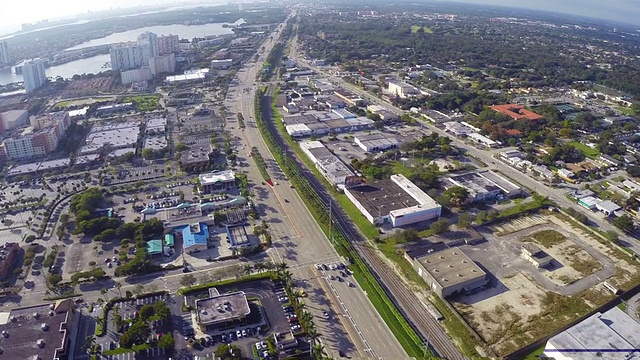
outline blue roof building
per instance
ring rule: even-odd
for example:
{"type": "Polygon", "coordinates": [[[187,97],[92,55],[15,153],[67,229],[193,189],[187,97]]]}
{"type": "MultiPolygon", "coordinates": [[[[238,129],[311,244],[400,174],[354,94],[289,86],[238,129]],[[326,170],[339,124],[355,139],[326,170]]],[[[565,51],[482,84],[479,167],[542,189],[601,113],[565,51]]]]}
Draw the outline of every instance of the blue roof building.
{"type": "Polygon", "coordinates": [[[207,250],[207,246],[209,237],[209,232],[207,224],[203,222],[199,222],[185,227],[182,230],[183,246],[186,253],[194,252],[207,250]]]}

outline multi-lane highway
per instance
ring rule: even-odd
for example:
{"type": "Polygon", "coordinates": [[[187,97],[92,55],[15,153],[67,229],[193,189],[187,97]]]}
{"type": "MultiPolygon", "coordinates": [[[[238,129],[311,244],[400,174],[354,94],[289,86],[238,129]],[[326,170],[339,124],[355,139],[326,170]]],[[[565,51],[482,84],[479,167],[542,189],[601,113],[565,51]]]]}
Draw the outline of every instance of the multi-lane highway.
{"type": "Polygon", "coordinates": [[[266,161],[268,172],[275,185],[267,185],[247,154],[246,160],[251,166],[244,168],[256,195],[255,200],[266,214],[275,246],[268,252],[274,261],[287,263],[300,286],[306,289],[310,296],[305,301],[308,309],[314,314],[323,344],[331,357],[339,357],[341,352],[354,357],[377,357],[393,359],[404,358],[408,356],[359,286],[350,287],[345,283],[334,283],[314,270],[314,264],[342,261],[296,192],[290,185],[265,144],[257,128],[254,117],[255,92],[260,84],[256,83],[255,79],[271,49],[278,40],[283,27],[282,25],[266,43],[263,51],[256,62],[247,63],[238,73],[235,82],[228,92],[227,108],[236,113],[242,113],[246,127],[242,130],[232,117],[226,127],[243,141],[246,150],[255,147],[266,161]],[[324,310],[334,315],[329,319],[322,319],[324,310]]]}

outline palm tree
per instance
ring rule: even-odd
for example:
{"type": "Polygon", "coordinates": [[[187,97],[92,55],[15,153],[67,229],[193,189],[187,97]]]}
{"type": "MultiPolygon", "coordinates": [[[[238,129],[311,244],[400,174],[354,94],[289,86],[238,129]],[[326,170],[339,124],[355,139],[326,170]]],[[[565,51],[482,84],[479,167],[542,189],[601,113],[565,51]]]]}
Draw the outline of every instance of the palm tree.
{"type": "Polygon", "coordinates": [[[115,282],[115,285],[114,285],[116,289],[117,289],[119,293],[119,297],[122,297],[121,293],[121,289],[122,285],[120,282],[115,282]]]}
{"type": "Polygon", "coordinates": [[[108,302],[108,295],[107,297],[108,291],[108,289],[103,287],[103,288],[100,289],[100,294],[105,297],[105,298],[108,302]]]}
{"type": "Polygon", "coordinates": [[[323,359],[326,357],[326,353],[323,345],[319,344],[316,345],[312,347],[312,355],[313,355],[315,359],[323,359]]]}
{"type": "Polygon", "coordinates": [[[316,341],[320,336],[320,334],[314,329],[310,329],[308,330],[307,331],[307,338],[309,342],[310,349],[310,353],[313,357],[313,346],[315,345],[316,341]]]}
{"type": "Polygon", "coordinates": [[[261,273],[265,268],[265,263],[263,262],[256,262],[258,263],[254,264],[254,269],[259,273],[261,273]]]}
{"type": "Polygon", "coordinates": [[[279,263],[275,264],[275,268],[277,273],[280,273],[285,271],[288,267],[288,265],[284,262],[279,263]]]}
{"type": "Polygon", "coordinates": [[[96,344],[96,340],[94,336],[87,336],[83,345],[82,346],[82,350],[83,352],[87,352],[90,349],[96,344]]]}
{"type": "Polygon", "coordinates": [[[281,276],[283,283],[285,287],[288,291],[289,293],[293,293],[293,282],[292,273],[287,270],[281,274],[281,276]]]}
{"type": "Polygon", "coordinates": [[[243,273],[248,276],[251,275],[251,274],[253,270],[253,266],[249,264],[245,265],[244,265],[243,269],[243,273]]]}
{"type": "Polygon", "coordinates": [[[297,307],[298,309],[298,310],[302,311],[306,310],[306,305],[307,304],[300,302],[297,307]]]}
{"type": "Polygon", "coordinates": [[[303,304],[300,299],[304,297],[298,292],[293,292],[292,294],[293,300],[298,303],[302,306],[303,304]]]}

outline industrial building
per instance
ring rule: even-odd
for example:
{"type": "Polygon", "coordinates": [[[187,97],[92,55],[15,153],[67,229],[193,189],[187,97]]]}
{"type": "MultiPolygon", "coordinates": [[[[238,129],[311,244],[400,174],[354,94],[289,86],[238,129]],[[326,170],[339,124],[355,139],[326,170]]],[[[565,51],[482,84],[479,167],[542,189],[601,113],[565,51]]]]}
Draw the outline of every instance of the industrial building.
{"type": "Polygon", "coordinates": [[[376,225],[391,224],[394,228],[420,222],[440,218],[442,207],[434,200],[401,174],[396,174],[387,179],[369,183],[362,183],[345,189],[345,194],[372,224],[376,225]]]}
{"type": "Polygon", "coordinates": [[[227,69],[231,67],[233,63],[233,59],[220,59],[218,60],[212,60],[211,63],[211,68],[214,69],[227,69]]]}
{"type": "Polygon", "coordinates": [[[341,187],[344,185],[346,178],[355,175],[347,166],[319,141],[305,141],[300,143],[300,147],[303,151],[312,161],[323,176],[331,183],[336,186],[341,187]]]}
{"type": "Polygon", "coordinates": [[[551,338],[547,341],[544,351],[546,357],[558,360],[613,359],[637,359],[640,346],[640,324],[619,308],[615,306],[603,313],[598,312],[588,318],[551,338]]]}
{"type": "Polygon", "coordinates": [[[167,123],[167,119],[164,117],[159,117],[146,120],[145,133],[149,135],[157,135],[164,134],[166,130],[167,123]]]}
{"type": "Polygon", "coordinates": [[[243,291],[221,294],[204,299],[197,299],[195,302],[197,322],[205,331],[214,330],[220,327],[224,327],[249,315],[251,311],[249,305],[246,295],[243,291]]]}
{"type": "Polygon", "coordinates": [[[71,158],[61,158],[63,159],[52,160],[40,162],[15,165],[9,168],[6,172],[7,177],[17,176],[26,174],[43,173],[52,170],[66,169],[70,166],[71,162],[71,158]]]}
{"type": "Polygon", "coordinates": [[[354,137],[354,142],[362,149],[366,152],[378,152],[390,149],[397,149],[402,143],[396,138],[392,136],[388,136],[381,133],[370,134],[358,135],[354,137]]]}
{"type": "Polygon", "coordinates": [[[457,175],[452,175],[446,178],[445,188],[457,186],[461,187],[467,190],[469,194],[468,202],[480,201],[484,201],[495,198],[499,194],[503,194],[508,197],[513,197],[521,195],[522,189],[516,184],[495,172],[488,170],[457,175]]]}
{"type": "Polygon", "coordinates": [[[432,291],[444,298],[450,296],[467,293],[484,286],[488,283],[488,278],[486,273],[476,264],[459,248],[448,248],[443,250],[433,252],[420,256],[411,259],[412,266],[418,273],[429,285],[432,291]]]}
{"type": "Polygon", "coordinates": [[[131,121],[120,123],[108,123],[101,125],[94,125],[91,129],[85,140],[84,145],[80,148],[79,153],[83,155],[96,153],[102,148],[107,145],[112,149],[116,150],[121,149],[133,149],[129,151],[134,151],[140,135],[140,127],[139,123],[131,121]]]}
{"type": "Polygon", "coordinates": [[[207,194],[219,192],[223,192],[227,191],[236,187],[235,178],[235,173],[231,170],[223,170],[199,175],[199,179],[201,187],[200,192],[204,194],[207,194]]]}
{"type": "Polygon", "coordinates": [[[344,118],[333,112],[302,112],[304,113],[286,116],[282,118],[286,130],[289,135],[293,137],[320,136],[330,133],[339,133],[361,131],[372,129],[374,126],[374,121],[365,117],[360,117],[344,118]]]}
{"type": "Polygon", "coordinates": [[[76,337],[80,314],[74,310],[74,304],[72,299],[65,299],[54,303],[13,309],[8,313],[4,313],[0,325],[0,358],[7,359],[31,359],[52,360],[65,359],[73,355],[72,340],[76,337]]]}
{"type": "Polygon", "coordinates": [[[183,83],[195,81],[204,81],[209,75],[209,68],[201,69],[189,70],[185,71],[182,75],[178,75],[168,76],[165,79],[165,83],[169,84],[178,83],[183,83]]]}

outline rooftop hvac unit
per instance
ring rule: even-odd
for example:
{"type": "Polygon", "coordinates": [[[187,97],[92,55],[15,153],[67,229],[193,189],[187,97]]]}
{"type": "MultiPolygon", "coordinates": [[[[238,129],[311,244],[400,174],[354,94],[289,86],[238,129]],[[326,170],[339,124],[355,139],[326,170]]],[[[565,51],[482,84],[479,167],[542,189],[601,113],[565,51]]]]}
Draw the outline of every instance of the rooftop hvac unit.
{"type": "Polygon", "coordinates": [[[44,331],[46,331],[50,328],[49,327],[46,323],[42,323],[41,325],[41,329],[44,331]]]}
{"type": "Polygon", "coordinates": [[[36,319],[39,317],[39,314],[36,312],[32,314],[32,317],[36,319]]]}
{"type": "Polygon", "coordinates": [[[3,330],[2,332],[2,336],[5,338],[8,338],[9,336],[9,334],[7,330],[3,330]]]}
{"type": "Polygon", "coordinates": [[[50,310],[48,314],[50,316],[54,316],[55,314],[53,310],[50,310]]]}
{"type": "Polygon", "coordinates": [[[41,348],[43,348],[45,345],[45,343],[43,339],[39,339],[38,341],[37,339],[36,345],[41,348]]]}

